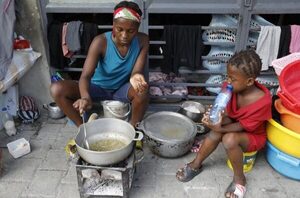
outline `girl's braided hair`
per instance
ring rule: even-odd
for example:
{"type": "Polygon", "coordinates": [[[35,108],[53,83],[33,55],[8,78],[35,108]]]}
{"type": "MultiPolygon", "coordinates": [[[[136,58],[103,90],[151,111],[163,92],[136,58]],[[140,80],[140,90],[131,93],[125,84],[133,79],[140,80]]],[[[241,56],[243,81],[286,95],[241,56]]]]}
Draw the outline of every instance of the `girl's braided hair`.
{"type": "Polygon", "coordinates": [[[256,78],[260,73],[262,65],[261,59],[260,58],[258,54],[253,50],[243,50],[233,55],[228,62],[228,63],[230,66],[234,66],[239,69],[248,77],[252,77],[256,78]]]}
{"type": "Polygon", "coordinates": [[[139,7],[138,4],[134,3],[136,2],[128,1],[123,1],[119,2],[114,8],[114,11],[117,10],[117,9],[122,7],[129,8],[135,11],[141,16],[142,16],[142,12],[139,7]]]}

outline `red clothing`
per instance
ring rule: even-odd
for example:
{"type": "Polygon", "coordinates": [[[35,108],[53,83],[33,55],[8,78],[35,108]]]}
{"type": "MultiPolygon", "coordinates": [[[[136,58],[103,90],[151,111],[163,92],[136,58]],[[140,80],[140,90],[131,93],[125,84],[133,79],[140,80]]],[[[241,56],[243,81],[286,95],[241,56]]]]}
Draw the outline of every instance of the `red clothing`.
{"type": "Polygon", "coordinates": [[[242,107],[238,109],[237,104],[237,94],[233,93],[232,97],[226,109],[229,117],[239,122],[246,132],[249,138],[249,145],[247,151],[252,151],[261,149],[264,145],[266,140],[266,131],[265,127],[266,121],[272,117],[271,108],[272,102],[271,95],[269,91],[266,87],[262,85],[255,81],[255,85],[263,91],[266,92],[264,96],[256,101],[246,106],[242,107]]]}

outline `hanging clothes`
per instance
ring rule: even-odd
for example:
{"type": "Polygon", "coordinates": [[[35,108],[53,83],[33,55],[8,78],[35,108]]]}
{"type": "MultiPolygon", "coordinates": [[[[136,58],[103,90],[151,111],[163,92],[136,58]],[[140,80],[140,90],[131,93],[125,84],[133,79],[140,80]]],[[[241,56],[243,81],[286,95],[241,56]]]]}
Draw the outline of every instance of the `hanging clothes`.
{"type": "Polygon", "coordinates": [[[83,54],[87,54],[89,49],[89,47],[95,36],[97,36],[99,34],[99,30],[97,24],[84,22],[83,25],[83,31],[81,37],[81,53],[83,54]]]}
{"type": "Polygon", "coordinates": [[[12,60],[13,54],[13,38],[15,19],[16,19],[15,12],[15,4],[14,0],[4,0],[0,1],[0,27],[1,31],[0,42],[0,80],[3,80],[9,67],[12,60]]]}
{"type": "Polygon", "coordinates": [[[277,58],[280,58],[289,54],[289,48],[291,40],[291,27],[289,26],[281,26],[281,31],[279,47],[277,58]]]}
{"type": "Polygon", "coordinates": [[[261,26],[261,30],[258,38],[256,51],[262,60],[262,71],[264,70],[268,70],[269,66],[271,65],[272,61],[276,59],[278,53],[279,45],[281,30],[279,26],[261,26]]]}
{"type": "Polygon", "coordinates": [[[193,25],[189,26],[183,25],[169,25],[164,27],[164,39],[166,43],[163,47],[163,53],[164,59],[161,68],[164,73],[168,73],[172,72],[177,74],[179,66],[184,66],[189,67],[193,69],[199,69],[202,65],[202,61],[201,56],[204,48],[202,38],[201,26],[197,26],[193,25]]]}
{"type": "Polygon", "coordinates": [[[68,23],[66,34],[66,43],[68,47],[69,50],[75,53],[79,51],[80,51],[81,47],[80,40],[82,29],[82,22],[80,21],[72,21],[68,23]]]}
{"type": "Polygon", "coordinates": [[[66,66],[67,66],[69,61],[68,60],[66,57],[64,57],[62,49],[62,35],[63,23],[58,22],[54,22],[50,24],[49,24],[47,37],[48,36],[49,49],[50,61],[50,65],[55,68],[59,68],[62,69],[66,66]]]}
{"type": "Polygon", "coordinates": [[[300,26],[298,25],[291,25],[291,40],[289,49],[290,53],[299,52],[300,52],[300,26]]]}
{"type": "Polygon", "coordinates": [[[62,32],[62,47],[63,55],[68,58],[71,58],[74,54],[74,52],[70,51],[67,45],[66,40],[67,29],[68,23],[64,23],[63,25],[62,32]]]}

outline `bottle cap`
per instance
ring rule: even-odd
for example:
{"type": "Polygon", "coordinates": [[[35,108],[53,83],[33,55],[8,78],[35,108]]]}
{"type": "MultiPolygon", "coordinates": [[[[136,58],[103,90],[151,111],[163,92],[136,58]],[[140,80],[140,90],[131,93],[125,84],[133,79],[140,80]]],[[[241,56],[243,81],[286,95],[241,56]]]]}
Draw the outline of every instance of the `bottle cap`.
{"type": "Polygon", "coordinates": [[[230,90],[231,92],[233,90],[233,86],[230,84],[229,83],[226,87],[226,89],[230,90]]]}

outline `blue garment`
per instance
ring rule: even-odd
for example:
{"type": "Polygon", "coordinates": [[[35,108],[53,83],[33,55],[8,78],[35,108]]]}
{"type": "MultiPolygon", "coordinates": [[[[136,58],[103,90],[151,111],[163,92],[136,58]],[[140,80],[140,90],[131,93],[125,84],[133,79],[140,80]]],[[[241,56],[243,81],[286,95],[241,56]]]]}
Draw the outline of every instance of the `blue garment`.
{"type": "Polygon", "coordinates": [[[112,39],[112,32],[106,32],[105,34],[107,42],[106,49],[105,57],[103,58],[100,57],[99,61],[94,74],[92,78],[91,82],[105,89],[113,90],[117,90],[123,85],[128,82],[133,68],[137,58],[140,52],[140,48],[138,38],[134,37],[127,53],[124,58],[121,56],[115,44],[112,39]]]}
{"type": "Polygon", "coordinates": [[[129,98],[128,97],[128,93],[131,86],[132,85],[128,82],[123,85],[117,90],[112,91],[105,89],[104,89],[96,85],[91,83],[89,89],[89,94],[93,101],[112,100],[123,101],[121,102],[129,103],[131,102],[129,98]]]}

